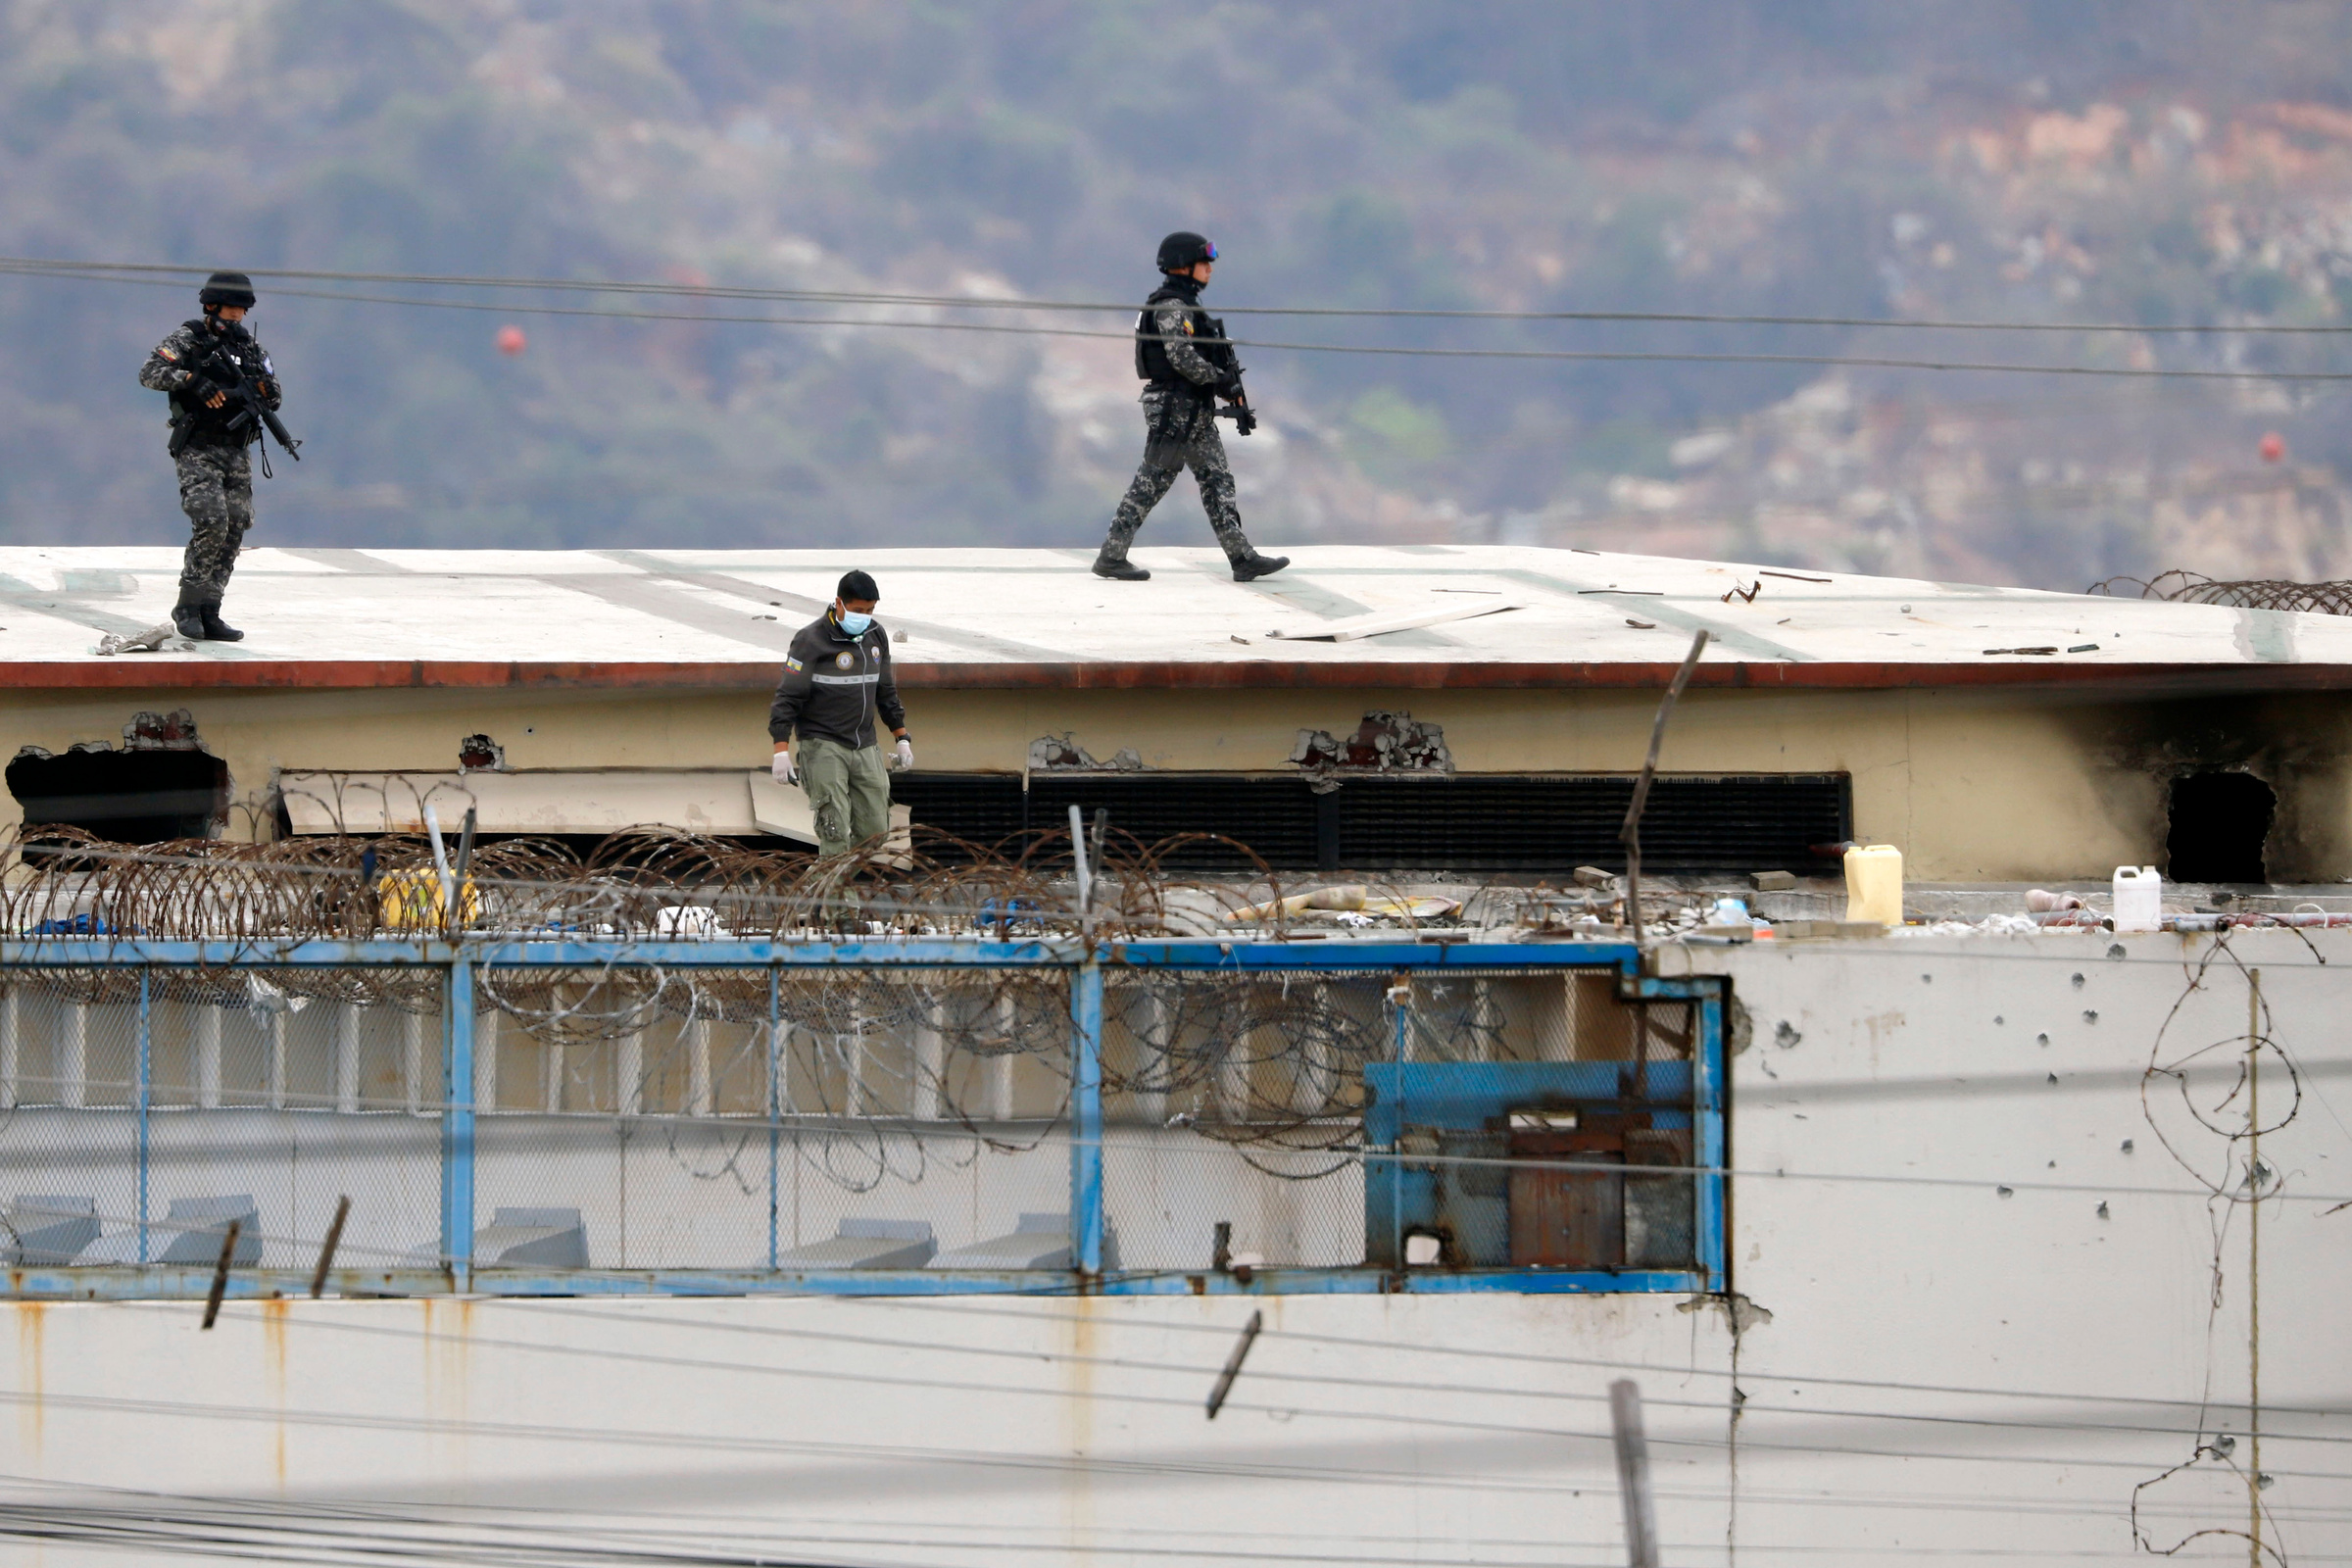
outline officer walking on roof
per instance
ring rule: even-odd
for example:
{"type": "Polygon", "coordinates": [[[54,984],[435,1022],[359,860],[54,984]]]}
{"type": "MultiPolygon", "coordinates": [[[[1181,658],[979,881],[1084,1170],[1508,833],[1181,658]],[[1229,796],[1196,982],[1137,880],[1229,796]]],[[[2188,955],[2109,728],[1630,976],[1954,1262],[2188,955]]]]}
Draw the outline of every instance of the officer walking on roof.
{"type": "Polygon", "coordinates": [[[1117,510],[1093,569],[1097,575],[1123,581],[1147,581],[1151,572],[1129,562],[1128,550],[1148,515],[1187,466],[1194,474],[1211,524],[1238,580],[1244,582],[1283,569],[1289,558],[1260,556],[1243,533],[1233,476],[1216,424],[1216,400],[1224,396],[1244,414],[1243,433],[1252,427],[1237,363],[1220,321],[1200,309],[1200,294],[1211,276],[1217,248],[1200,234],[1181,230],[1164,238],[1157,254],[1163,281],[1149,298],[1136,325],[1136,370],[1148,384],[1140,397],[1146,413],[1147,444],[1144,460],[1117,510]]]}
{"type": "Polygon", "coordinates": [[[248,389],[272,413],[281,405],[282,393],[268,354],[242,323],[257,300],[248,274],[217,270],[199,290],[200,318],[186,321],[154,350],[138,375],[142,387],[170,394],[172,434],[169,448],[176,466],[181,504],[192,528],[172,618],[180,634],[194,640],[238,641],[245,635],[220,619],[220,605],[244,537],[253,520],[253,487],[248,446],[263,439],[263,423],[245,404],[248,389]]]}
{"type": "Polygon", "coordinates": [[[774,745],[772,774],[780,784],[802,783],[813,808],[820,854],[829,857],[881,841],[889,830],[890,787],[877,733],[877,718],[896,737],[891,767],[912,769],[913,755],[892,667],[888,633],[871,615],[881,596],[871,575],[854,569],[839,579],[836,600],[823,615],[795,634],[770,710],[769,729],[774,745]],[[797,760],[791,744],[797,730],[800,745],[797,760]]]}

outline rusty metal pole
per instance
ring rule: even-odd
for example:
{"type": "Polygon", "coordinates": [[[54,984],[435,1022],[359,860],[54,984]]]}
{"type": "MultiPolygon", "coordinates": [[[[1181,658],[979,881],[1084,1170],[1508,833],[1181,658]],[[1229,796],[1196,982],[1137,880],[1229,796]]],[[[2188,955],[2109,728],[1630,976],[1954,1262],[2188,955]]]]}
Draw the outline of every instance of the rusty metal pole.
{"type": "Polygon", "coordinates": [[[223,1298],[229,1271],[241,1230],[241,1219],[232,1218],[227,1225],[208,1297],[200,1329],[208,1331],[214,1327],[223,1298]]]}
{"type": "Polygon", "coordinates": [[[1627,854],[1626,913],[1637,949],[1642,945],[1643,934],[1640,908],[1640,825],[1654,777],[1667,724],[1681,694],[1685,690],[1710,638],[1703,628],[1695,634],[1693,642],[1658,707],[1645,760],[1635,785],[1634,794],[1619,833],[1627,854]]]}
{"type": "Polygon", "coordinates": [[[351,1206],[351,1200],[345,1195],[339,1198],[338,1205],[323,1242],[311,1281],[309,1295],[314,1300],[320,1298],[339,1247],[339,1243],[351,1206]]]}
{"type": "Polygon", "coordinates": [[[1660,1568],[1653,1497],[1650,1483],[1648,1458],[1638,1385],[1630,1380],[1618,1380],[1609,1387],[1614,1444],[1625,1516],[1631,1568],[1660,1568]]]}

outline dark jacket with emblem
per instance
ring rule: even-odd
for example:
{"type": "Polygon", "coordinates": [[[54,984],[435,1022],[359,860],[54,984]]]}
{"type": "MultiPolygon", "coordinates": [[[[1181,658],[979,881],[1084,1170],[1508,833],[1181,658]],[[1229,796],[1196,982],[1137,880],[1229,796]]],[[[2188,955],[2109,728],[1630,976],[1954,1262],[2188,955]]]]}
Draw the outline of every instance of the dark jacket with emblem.
{"type": "Polygon", "coordinates": [[[789,741],[797,729],[801,738],[818,738],[856,749],[877,745],[876,716],[892,731],[905,727],[905,710],[897,691],[888,635],[878,620],[857,639],[847,636],[830,612],[795,633],[770,711],[769,732],[773,741],[789,741]]]}
{"type": "Polygon", "coordinates": [[[232,432],[227,426],[240,411],[233,399],[217,411],[204,405],[214,390],[232,391],[240,374],[259,378],[263,400],[273,412],[281,406],[281,392],[267,351],[241,323],[226,323],[218,331],[203,318],[184,322],[153,351],[138,375],[142,386],[170,394],[172,426],[190,425],[188,445],[234,449],[261,437],[258,421],[232,432]]]}
{"type": "Polygon", "coordinates": [[[1234,369],[1232,349],[1224,340],[1224,323],[1201,309],[1198,301],[1202,285],[1193,278],[1170,275],[1149,298],[1138,318],[1135,357],[1136,373],[1155,390],[1184,392],[1207,398],[1224,388],[1234,369]]]}

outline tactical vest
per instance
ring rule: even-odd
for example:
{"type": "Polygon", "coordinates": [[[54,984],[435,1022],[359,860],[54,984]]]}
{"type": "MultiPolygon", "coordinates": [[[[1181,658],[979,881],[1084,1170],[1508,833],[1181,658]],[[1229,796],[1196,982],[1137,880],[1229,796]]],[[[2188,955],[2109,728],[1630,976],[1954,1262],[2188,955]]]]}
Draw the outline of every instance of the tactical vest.
{"type": "MultiPolygon", "coordinates": [[[[203,357],[187,367],[215,384],[225,380],[230,372],[241,368],[247,374],[261,374],[261,356],[252,336],[239,327],[215,335],[208,320],[200,319],[184,323],[193,329],[203,357]],[[215,355],[227,362],[213,370],[215,355]]],[[[241,410],[233,400],[217,410],[205,406],[189,389],[171,394],[173,426],[189,426],[190,444],[232,446],[260,438],[258,427],[231,432],[228,425],[241,410]]]]}
{"type": "Polygon", "coordinates": [[[1223,341],[1224,329],[1221,319],[1210,317],[1181,290],[1165,286],[1152,294],[1139,314],[1135,351],[1136,372],[1140,378],[1157,385],[1204,394],[1209,390],[1180,373],[1169,360],[1166,343],[1161,342],[1152,318],[1157,304],[1172,300],[1184,302],[1193,327],[1194,346],[1213,365],[1230,371],[1233,352],[1223,341]]]}

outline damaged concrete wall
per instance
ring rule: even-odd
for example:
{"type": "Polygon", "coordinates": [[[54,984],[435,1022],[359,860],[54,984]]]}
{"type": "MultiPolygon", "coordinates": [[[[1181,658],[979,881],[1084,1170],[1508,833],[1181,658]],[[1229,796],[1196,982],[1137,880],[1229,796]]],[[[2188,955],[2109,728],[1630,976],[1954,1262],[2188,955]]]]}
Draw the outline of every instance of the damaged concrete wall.
{"type": "MultiPolygon", "coordinates": [[[[2120,863],[2164,863],[2168,780],[2182,767],[2247,765],[2275,783],[2280,799],[2270,872],[2276,880],[2329,880],[2352,873],[2352,704],[2333,694],[2182,705],[2001,689],[1867,692],[1700,691],[1683,700],[1661,758],[1668,771],[1849,772],[1858,835],[1903,848],[1913,879],[1935,881],[2102,880],[2120,863]]],[[[925,769],[1015,773],[1039,766],[1031,747],[1041,736],[1080,765],[1137,770],[1293,771],[1301,731],[1357,735],[1368,712],[1405,713],[1442,733],[1445,755],[1458,773],[1628,772],[1641,765],[1656,696],[1639,691],[919,691],[906,696],[925,769]]],[[[12,741],[61,752],[75,742],[116,738],[133,711],[187,708],[246,797],[263,790],[278,769],[453,770],[467,736],[493,737],[510,768],[763,766],[764,693],[644,691],[104,692],[102,693],[13,692],[1,706],[12,741]]],[[[0,823],[17,819],[15,802],[0,799],[0,823]]]]}
{"type": "MultiPolygon", "coordinates": [[[[1621,1375],[1642,1385],[1667,1561],[1886,1560],[1921,1544],[1953,1557],[2055,1561],[2131,1553],[2134,1488],[2152,1544],[2245,1523],[2243,1476],[2195,1450],[2224,1439],[2247,1462],[2248,1216],[2210,1209],[2195,1181],[2231,1175],[2226,1096],[2194,1086],[2220,1131],[2198,1126],[2177,1094],[2140,1099],[2144,1074],[2241,1034],[2254,967],[2280,1054],[2266,1057],[2264,1163],[2308,1196],[2352,1192],[2352,1147],[2319,1099],[2341,1104],[2352,1058],[2336,1023],[2352,933],[2240,933],[2227,952],[2171,937],[1893,940],[1670,951],[1663,961],[1728,973],[1749,1028],[1732,1066],[1731,1294],[1723,1298],[1440,1296],[856,1300],[231,1301],[209,1334],[193,1304],[0,1306],[15,1321],[17,1419],[0,1424],[8,1473],[40,1485],[125,1489],[143,1520],[171,1512],[174,1494],[270,1497],[270,1523],[365,1497],[379,1545],[436,1504],[474,1509],[465,1528],[721,1531],[735,1553],[796,1558],[879,1534],[926,1543],[924,1560],[976,1564],[1048,1546],[1078,1561],[1166,1541],[1353,1561],[1423,1542],[1463,1560],[1609,1562],[1623,1549],[1604,1392],[1621,1375]],[[1214,1424],[1199,1404],[1251,1309],[1266,1329],[1214,1424]],[[2297,1108],[2284,1070],[2290,1054],[2310,1093],[2297,1108]]],[[[2352,1379],[2352,1342],[2338,1331],[2350,1212],[2273,1202],[2262,1215],[2268,1538],[2293,1562],[2332,1550],[2345,1501],[2331,1424],[2294,1411],[2336,1408],[2352,1379]]]]}
{"type": "MultiPolygon", "coordinates": [[[[2261,1163],[2301,1196],[2352,1194],[2352,1142],[2329,1109],[2352,1084],[2352,1052],[2338,1023],[2352,933],[2238,932],[2228,942],[2155,935],[1764,944],[1741,950],[1670,950],[1664,967],[1730,973],[1751,1041],[1732,1061],[1731,1163],[1741,1172],[1881,1175],[1879,1184],[1742,1176],[1735,1181],[1729,1248],[1736,1290],[1774,1314],[1740,1343],[1741,1490],[1803,1486],[1846,1495],[1913,1488],[2063,1504],[2064,1514],[2002,1530],[1947,1514],[1931,1528],[1939,1547],[2032,1542],[2039,1560],[2129,1548],[2132,1487],[2189,1465],[2139,1496],[2152,1543],[2167,1548],[2196,1529],[2245,1527],[2245,1481],[2198,1444],[2233,1432],[2237,1465],[2247,1464],[2251,1213],[2206,1195],[2243,1181],[2249,971],[2259,969],[2264,1024],[2261,1163]],[[1820,1442],[1886,1453],[1822,1460],[1803,1451],[1820,1442]],[[1865,1408],[1920,1418],[1875,1424],[1836,1413],[1865,1408]],[[1974,1455],[1961,1464],[1900,1459],[1899,1452],[1974,1455]]],[[[2263,1205],[2259,1331],[2265,1402],[2333,1408],[2352,1380],[2352,1342],[2340,1330],[2352,1216],[2323,1200],[2263,1205]]],[[[2264,1422],[2265,1495],[2286,1560],[2342,1542],[2341,1503],[2332,1424],[2271,1414],[2264,1422]]],[[[1741,1543],[1927,1540],[1923,1518],[1788,1519],[1742,1510],[1741,1543]]],[[[2243,1539],[2203,1545],[2247,1554],[2243,1539]]]]}

